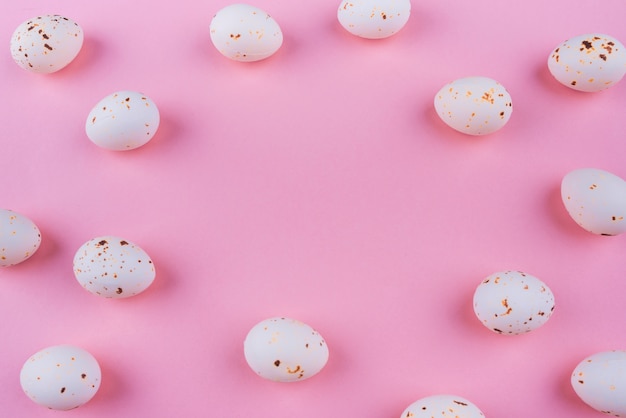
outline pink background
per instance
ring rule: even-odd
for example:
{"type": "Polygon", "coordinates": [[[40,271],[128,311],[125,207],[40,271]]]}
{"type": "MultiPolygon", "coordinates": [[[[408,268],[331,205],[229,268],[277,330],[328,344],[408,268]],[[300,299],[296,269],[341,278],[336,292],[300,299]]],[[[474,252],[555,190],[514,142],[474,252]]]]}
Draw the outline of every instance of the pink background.
{"type": "Polygon", "coordinates": [[[432,394],[451,393],[472,400],[488,417],[601,417],[576,397],[569,383],[570,373],[579,361],[598,351],[626,348],[625,237],[601,237],[585,232],[569,218],[559,198],[560,180],[570,169],[599,167],[626,178],[625,82],[599,94],[578,93],[559,85],[548,72],[546,62],[551,50],[568,37],[596,31],[626,40],[624,0],[604,0],[601,7],[564,1],[414,0],[410,22],[397,36],[372,42],[348,34],[335,19],[340,0],[293,1],[264,0],[254,3],[276,18],[285,36],[283,47],[270,60],[239,64],[220,55],[210,42],[208,27],[214,12],[231,3],[223,0],[187,1],[112,0],[107,2],[23,0],[6,4],[0,17],[0,38],[6,41],[1,63],[0,206],[29,216],[42,230],[42,248],[27,262],[0,271],[0,309],[3,346],[0,367],[0,416],[7,417],[260,417],[398,417],[411,402],[432,394]],[[259,379],[248,367],[243,356],[243,339],[253,325],[269,316],[292,316],[318,329],[330,347],[330,360],[321,374],[300,383],[282,384],[259,379]],[[68,413],[50,411],[31,402],[20,389],[19,374],[23,362],[37,350],[63,342],[87,348],[99,361],[104,375],[101,389],[89,403],[68,413]],[[482,326],[471,309],[474,289],[489,273],[520,269],[545,281],[555,293],[557,307],[549,323],[533,333],[515,337],[498,336],[482,326]],[[127,300],[103,300],[81,289],[72,273],[73,254],[84,241],[105,234],[119,235],[140,245],[154,260],[158,278],[145,293],[127,300]],[[449,80],[479,74],[499,80],[512,95],[514,112],[506,128],[492,135],[478,138],[456,133],[438,120],[432,104],[435,93],[449,80]],[[121,153],[99,149],[86,138],[83,125],[92,106],[107,94],[123,89],[138,90],[155,100],[162,114],[162,126],[153,140],[141,149],[121,153]],[[15,65],[8,50],[11,33],[22,21],[46,13],[62,14],[77,21],[85,31],[84,49],[70,66],[52,75],[31,74],[15,65]]]}

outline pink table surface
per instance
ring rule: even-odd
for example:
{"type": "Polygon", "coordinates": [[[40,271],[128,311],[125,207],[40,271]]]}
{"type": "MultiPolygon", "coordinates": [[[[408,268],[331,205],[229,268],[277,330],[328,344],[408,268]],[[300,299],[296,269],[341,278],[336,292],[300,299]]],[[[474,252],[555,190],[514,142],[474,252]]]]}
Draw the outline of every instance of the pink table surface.
{"type": "Polygon", "coordinates": [[[5,40],[1,68],[0,206],[29,216],[40,228],[43,238],[40,250],[26,262],[0,271],[1,358],[0,363],[0,417],[250,417],[271,418],[398,417],[411,402],[431,394],[450,393],[470,399],[489,417],[599,417],[574,394],[568,379],[575,365],[593,352],[625,348],[626,236],[604,237],[587,233],[569,218],[559,198],[562,175],[576,168],[596,166],[626,178],[625,104],[626,82],[598,94],[578,93],[556,83],[546,68],[551,50],[568,37],[596,31],[626,39],[624,0],[585,4],[568,1],[414,0],[409,24],[394,37],[374,42],[349,35],[336,20],[337,0],[298,1],[263,0],[253,4],[271,13],[283,30],[285,42],[277,54],[261,63],[239,63],[223,58],[211,44],[208,27],[213,14],[228,1],[136,1],[22,0],[6,4],[0,17],[0,38],[5,40]],[[300,383],[283,384],[262,380],[249,369],[243,355],[243,338],[254,324],[273,315],[297,318],[319,330],[330,347],[330,360],[321,374],[300,383]],[[18,384],[23,362],[37,350],[60,343],[80,345],[99,359],[103,374],[102,388],[88,404],[69,412],[50,411],[29,401],[18,384]],[[482,326],[472,311],[472,295],[479,282],[494,271],[520,269],[545,281],[556,295],[556,311],[544,328],[516,337],[498,336],[482,326]],[[81,243],[106,233],[121,236],[139,244],[153,258],[158,274],[152,287],[139,296],[123,300],[100,299],[83,290],[72,275],[72,258],[81,243]],[[507,127],[488,137],[471,137],[453,131],[439,120],[433,109],[433,96],[446,82],[474,74],[498,79],[512,95],[515,110],[507,127]],[[126,88],[150,95],[160,109],[163,123],[154,139],[142,148],[124,153],[101,150],[88,140],[83,127],[89,110],[105,95],[126,88]],[[46,13],[64,14],[83,26],[86,41],[78,58],[64,70],[50,75],[31,74],[14,64],[8,46],[12,31],[24,20],[46,13]]]}

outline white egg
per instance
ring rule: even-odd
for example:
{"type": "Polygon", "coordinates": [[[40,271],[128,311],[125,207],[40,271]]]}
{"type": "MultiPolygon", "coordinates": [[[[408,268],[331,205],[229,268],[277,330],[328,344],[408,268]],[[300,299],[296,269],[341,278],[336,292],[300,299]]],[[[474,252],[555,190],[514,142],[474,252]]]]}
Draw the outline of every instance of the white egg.
{"type": "Polygon", "coordinates": [[[413,403],[403,411],[399,418],[484,418],[484,414],[476,405],[464,398],[452,395],[435,395],[423,398],[413,403]]]}
{"type": "Polygon", "coordinates": [[[327,345],[321,335],[308,325],[296,320],[287,318],[270,318],[259,323],[252,328],[246,337],[244,343],[244,352],[245,358],[252,370],[262,377],[273,381],[284,382],[302,381],[320,372],[328,361],[329,353],[327,345]]]}
{"type": "Polygon", "coordinates": [[[107,96],[98,102],[89,113],[86,122],[86,134],[91,141],[102,148],[118,151],[132,150],[145,144],[153,138],[160,124],[160,114],[156,105],[150,98],[139,92],[125,90],[116,92],[107,96]]]}
{"type": "Polygon", "coordinates": [[[338,19],[343,28],[352,34],[363,38],[372,39],[378,39],[390,37],[402,29],[406,24],[410,16],[411,6],[410,0],[346,0],[341,2],[337,14],[338,19]]]}
{"type": "Polygon", "coordinates": [[[626,417],[626,351],[619,350],[596,353],[585,359],[578,364],[571,375],[571,383],[574,390],[581,400],[593,408],[608,415],[619,417],[626,417]]]}
{"type": "Polygon", "coordinates": [[[84,288],[93,294],[107,298],[125,298],[139,294],[148,288],[155,279],[155,267],[147,253],[133,242],[111,235],[98,237],[88,241],[79,248],[74,257],[73,268],[76,279],[84,288]]]}
{"type": "Polygon", "coordinates": [[[512,113],[512,103],[511,96],[501,84],[489,77],[466,77],[451,82],[442,87],[436,95],[434,101],[435,110],[442,121],[452,128],[460,132],[471,135],[484,135],[492,133],[502,128],[508,121],[512,113]]]}
{"type": "Polygon", "coordinates": [[[561,183],[561,197],[567,211],[574,221],[586,230],[595,234],[606,235],[617,235],[626,231],[626,182],[618,176],[604,170],[591,168],[575,169],[565,175],[561,183]]]}
{"type": "Polygon", "coordinates": [[[14,265],[20,263],[33,255],[39,247],[41,242],[41,234],[37,226],[29,219],[23,215],[13,211],[5,209],[0,209],[0,266],[5,267],[14,265]]]}
{"type": "Polygon", "coordinates": [[[67,410],[77,408],[92,399],[101,385],[101,369],[96,359],[88,352],[81,348],[69,345],[59,345],[46,348],[33,355],[26,361],[21,370],[20,377],[21,387],[28,397],[36,403],[54,410],[67,410]]]}
{"type": "Polygon", "coordinates": [[[479,284],[475,291],[473,299],[474,312],[483,325],[492,331],[499,334],[516,335],[529,332],[543,326],[552,315],[555,305],[554,295],[546,284],[534,276],[518,271],[502,271],[490,275],[479,284]]]}
{"type": "Polygon", "coordinates": [[[218,11],[210,23],[210,37],[216,49],[223,55],[233,60],[247,62],[265,59],[276,53],[283,43],[283,34],[277,22],[266,12],[256,7],[246,4],[233,4],[218,11]]]}
{"type": "Polygon", "coordinates": [[[12,57],[19,66],[27,70],[37,73],[53,73],[67,66],[78,54],[82,47],[84,36],[81,27],[75,22],[65,17],[57,15],[46,15],[33,18],[19,25],[14,32],[11,38],[10,46],[12,57]]]}
{"type": "Polygon", "coordinates": [[[623,44],[611,36],[598,33],[592,33],[577,36],[567,40],[555,48],[548,58],[548,66],[549,70],[556,80],[567,87],[584,92],[596,92],[609,88],[621,80],[626,73],[626,51],[623,44]]]}

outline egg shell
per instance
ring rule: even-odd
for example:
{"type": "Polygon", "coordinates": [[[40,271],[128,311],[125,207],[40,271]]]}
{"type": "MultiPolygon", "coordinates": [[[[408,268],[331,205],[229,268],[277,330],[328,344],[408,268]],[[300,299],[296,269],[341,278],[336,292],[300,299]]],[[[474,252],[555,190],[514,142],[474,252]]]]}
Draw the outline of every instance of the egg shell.
{"type": "Polygon", "coordinates": [[[435,110],[442,121],[452,128],[460,132],[471,135],[484,135],[493,133],[504,127],[509,120],[513,110],[511,96],[503,86],[495,80],[487,77],[468,77],[455,80],[443,86],[436,95],[434,101],[435,110]]]}
{"type": "Polygon", "coordinates": [[[277,22],[266,12],[254,6],[246,4],[232,4],[218,11],[210,22],[210,38],[215,47],[222,55],[235,61],[248,62],[263,60],[277,52],[283,43],[283,34],[277,22]]]}
{"type": "Polygon", "coordinates": [[[123,90],[111,94],[100,100],[93,108],[88,115],[85,127],[87,136],[93,143],[103,148],[116,151],[132,150],[144,145],[152,139],[157,132],[160,122],[160,113],[155,103],[147,96],[139,92],[123,90]]]}
{"type": "Polygon", "coordinates": [[[431,418],[435,417],[440,418],[477,418],[484,417],[483,412],[475,405],[467,399],[453,395],[442,394],[440,395],[435,395],[423,398],[413,403],[403,411],[399,418],[431,418]]]}
{"type": "Polygon", "coordinates": [[[155,267],[147,253],[134,243],[119,237],[109,235],[98,237],[88,241],[79,248],[74,257],[73,268],[76,279],[84,288],[93,294],[107,298],[127,298],[138,294],[146,290],[153,282],[155,278],[155,267]]]}
{"type": "Polygon", "coordinates": [[[41,241],[41,235],[40,231],[33,221],[18,213],[7,209],[0,209],[0,266],[5,267],[14,265],[22,262],[29,258],[36,252],[40,245],[41,241]]]}
{"type": "Polygon", "coordinates": [[[626,351],[620,350],[598,352],[586,358],[577,365],[571,376],[571,383],[574,390],[581,400],[593,408],[608,415],[619,417],[626,417],[626,351]]]}
{"type": "Polygon", "coordinates": [[[81,348],[70,345],[58,345],[46,348],[32,355],[24,364],[20,373],[20,380],[21,386],[26,395],[36,403],[54,410],[67,410],[77,408],[92,399],[101,385],[101,369],[96,359],[88,352],[81,348]]]}
{"type": "Polygon", "coordinates": [[[247,335],[244,342],[244,356],[251,369],[265,379],[281,382],[292,382],[305,380],[320,372],[328,361],[329,351],[326,343],[320,334],[308,325],[294,319],[274,317],[263,321],[254,326],[247,335]]]}
{"type": "Polygon", "coordinates": [[[84,37],[82,28],[75,22],[66,17],[58,15],[43,15],[27,20],[17,27],[11,37],[10,48],[13,59],[20,67],[35,73],[52,73],[62,69],[75,59],[82,48],[84,37]]]}
{"type": "Polygon", "coordinates": [[[567,212],[576,223],[586,230],[595,234],[604,235],[617,235],[626,231],[626,181],[616,175],[604,170],[592,168],[575,169],[565,175],[561,183],[561,197],[567,212]]]}
{"type": "Polygon", "coordinates": [[[479,284],[475,291],[473,300],[474,312],[483,325],[495,333],[509,335],[516,335],[529,332],[543,326],[552,315],[555,305],[554,295],[548,286],[537,278],[529,274],[517,271],[502,271],[490,275],[479,284]]]}
{"type": "Polygon", "coordinates": [[[411,9],[411,5],[410,0],[346,0],[341,2],[337,13],[337,17],[342,27],[352,34],[363,38],[372,39],[380,39],[389,37],[395,34],[403,28],[409,20],[411,9]]]}
{"type": "Polygon", "coordinates": [[[626,50],[621,42],[609,35],[598,33],[591,33],[577,36],[564,41],[553,50],[548,59],[548,67],[550,72],[558,82],[572,89],[585,92],[597,92],[613,86],[622,79],[626,72],[626,50]]]}

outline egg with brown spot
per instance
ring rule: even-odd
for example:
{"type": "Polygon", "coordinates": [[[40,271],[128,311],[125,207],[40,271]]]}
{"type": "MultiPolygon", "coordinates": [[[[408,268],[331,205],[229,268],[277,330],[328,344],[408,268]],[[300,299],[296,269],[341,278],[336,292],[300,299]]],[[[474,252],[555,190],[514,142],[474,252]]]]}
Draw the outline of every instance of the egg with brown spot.
{"type": "Polygon", "coordinates": [[[626,181],[616,175],[605,170],[594,168],[583,168],[570,171],[563,178],[561,182],[561,197],[568,214],[580,226],[591,233],[610,236],[620,234],[626,231],[626,181]]]}
{"type": "Polygon", "coordinates": [[[97,103],[88,114],[85,124],[86,135],[93,143],[102,148],[115,151],[123,151],[135,149],[148,143],[155,136],[160,124],[160,113],[154,101],[144,94],[135,91],[121,90],[106,96],[97,103]]]}
{"type": "Polygon", "coordinates": [[[436,93],[434,100],[434,107],[439,118],[448,126],[460,132],[471,135],[485,135],[493,133],[504,127],[510,119],[513,110],[511,97],[507,90],[497,81],[487,77],[478,76],[461,78],[446,84],[436,93]]]}
{"type": "Polygon", "coordinates": [[[270,57],[279,50],[283,42],[283,35],[280,27],[276,21],[270,14],[259,8],[248,4],[233,4],[223,8],[216,13],[210,23],[209,28],[211,41],[217,50],[224,56],[232,60],[243,62],[250,62],[262,60],[270,57]]]}
{"type": "Polygon", "coordinates": [[[20,67],[35,73],[51,73],[61,70],[73,61],[82,48],[84,37],[82,28],[74,21],[66,17],[58,15],[44,15],[35,17],[24,22],[16,28],[11,38],[10,47],[13,59],[20,67]]]}
{"type": "Polygon", "coordinates": [[[6,267],[15,265],[24,261],[32,256],[39,248],[41,241],[41,235],[40,231],[33,221],[21,214],[7,209],[0,209],[0,267],[6,267]]]}
{"type": "Polygon", "coordinates": [[[399,32],[407,23],[409,19],[411,11],[411,4],[410,0],[343,0],[339,6],[337,13],[337,17],[339,22],[344,29],[350,33],[359,37],[369,39],[378,39],[387,38],[399,32]]]}
{"type": "Polygon", "coordinates": [[[581,400],[591,407],[608,415],[619,417],[626,417],[626,350],[613,350],[596,353],[584,359],[576,366],[571,375],[571,384],[574,390],[581,400]]]}
{"type": "Polygon", "coordinates": [[[620,41],[610,35],[599,33],[590,33],[573,37],[559,44],[550,54],[548,58],[548,68],[553,77],[560,83],[572,89],[585,92],[595,92],[607,89],[617,84],[626,74],[626,49],[620,41]]]}
{"type": "Polygon", "coordinates": [[[146,252],[133,242],[116,236],[107,235],[94,238],[83,244],[77,251],[74,257],[73,268],[76,279],[83,288],[95,295],[106,298],[127,298],[143,292],[153,283],[156,275],[154,264],[146,252]]]}
{"type": "Polygon", "coordinates": [[[304,323],[293,319],[281,317],[273,317],[260,322],[251,329],[244,340],[244,356],[251,369],[261,377],[270,380],[280,382],[295,382],[305,380],[319,373],[327,363],[329,356],[328,346],[320,334],[308,325],[304,323]]]}
{"type": "Polygon", "coordinates": [[[99,389],[101,382],[101,369],[95,357],[82,348],[70,345],[58,345],[45,348],[32,355],[24,364],[20,373],[20,384],[25,394],[34,402],[50,409],[59,410],[68,410],[76,408],[84,404],[93,398],[99,389]]]}
{"type": "Polygon", "coordinates": [[[533,331],[544,325],[552,315],[555,307],[555,298],[550,288],[542,281],[536,277],[520,271],[500,271],[492,274],[483,280],[476,288],[473,299],[474,312],[482,324],[494,333],[506,335],[517,335],[533,331]]]}
{"type": "Polygon", "coordinates": [[[425,397],[414,402],[405,409],[399,418],[430,418],[434,417],[449,418],[484,418],[483,412],[474,404],[468,400],[460,396],[444,394],[425,397]]]}

